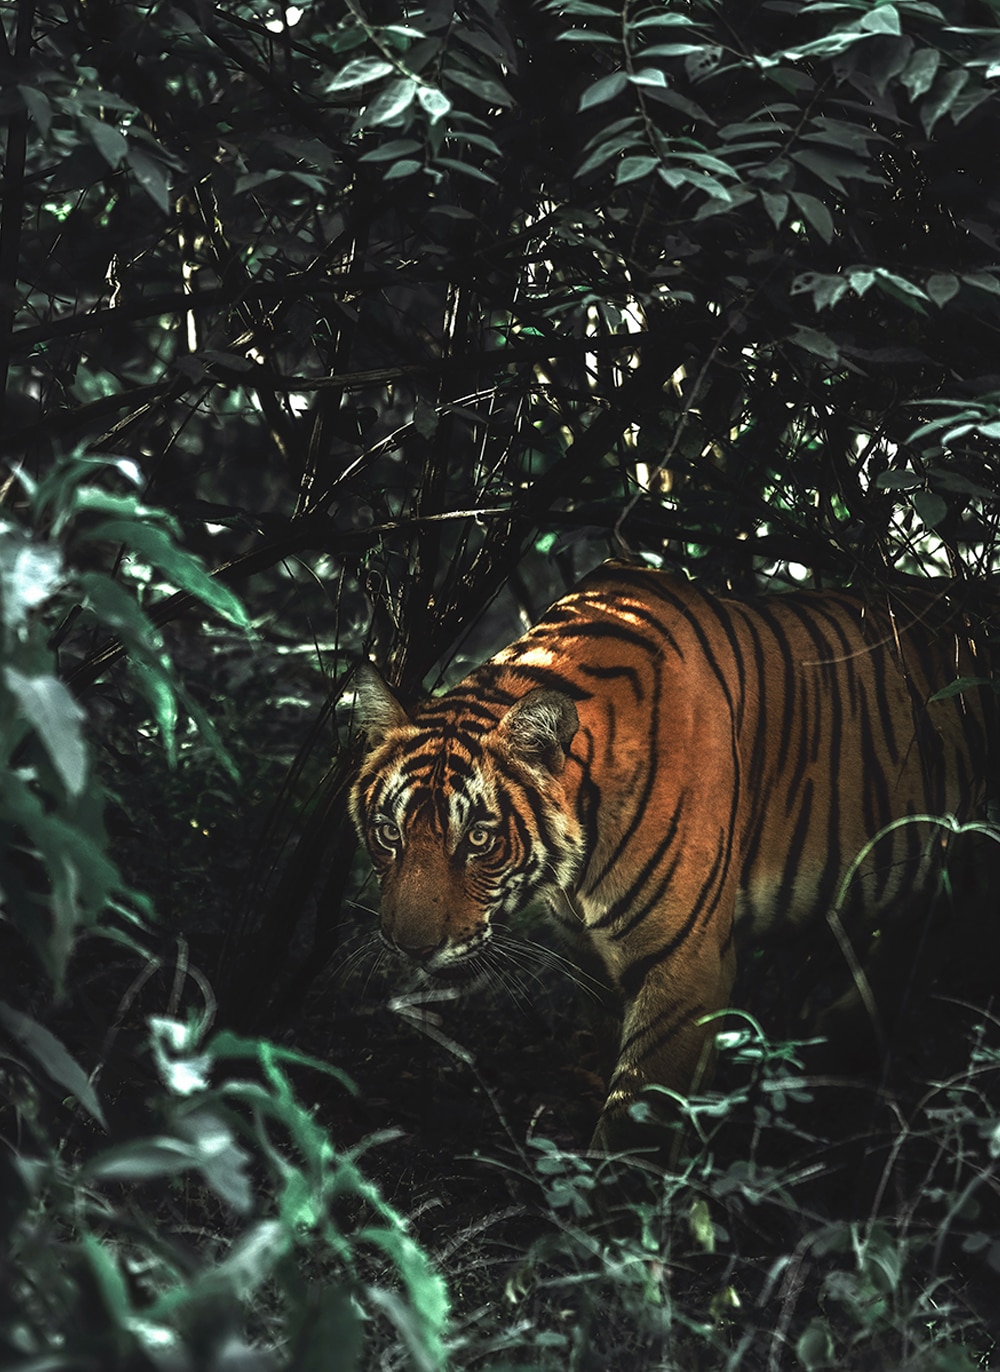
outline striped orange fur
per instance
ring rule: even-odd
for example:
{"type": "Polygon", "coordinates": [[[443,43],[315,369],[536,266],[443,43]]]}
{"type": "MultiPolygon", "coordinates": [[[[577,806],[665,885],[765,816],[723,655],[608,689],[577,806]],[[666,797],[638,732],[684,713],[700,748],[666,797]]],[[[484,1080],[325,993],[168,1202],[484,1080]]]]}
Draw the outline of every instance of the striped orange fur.
{"type": "MultiPolygon", "coordinates": [[[[381,935],[398,953],[433,979],[474,981],[498,923],[538,898],[590,943],[622,999],[622,1039],[594,1145],[612,1147],[629,1139],[628,1107],[648,1082],[688,1092],[701,1081],[710,1062],[713,1030],[699,1021],[730,1002],[738,951],[772,928],[824,916],[856,854],[891,820],[920,813],[974,817],[984,803],[998,697],[989,687],[967,689],[934,702],[930,698],[958,678],[985,678],[989,671],[959,615],[949,619],[930,593],[869,605],[853,593],[804,590],[746,600],[713,595],[672,574],[609,563],[556,603],[532,629],[449,691],[406,712],[370,666],[357,674],[357,709],[369,746],[350,800],[354,819],[381,882],[381,935]]],[[[850,907],[870,916],[919,881],[928,864],[929,828],[904,824],[878,844],[850,882],[850,907]]]]}

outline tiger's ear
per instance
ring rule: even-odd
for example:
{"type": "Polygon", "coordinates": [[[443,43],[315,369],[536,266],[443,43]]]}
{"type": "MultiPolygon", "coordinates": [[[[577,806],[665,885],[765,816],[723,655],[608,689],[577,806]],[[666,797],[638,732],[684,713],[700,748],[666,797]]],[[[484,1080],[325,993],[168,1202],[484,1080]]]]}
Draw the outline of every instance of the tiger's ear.
{"type": "Polygon", "coordinates": [[[366,735],[369,749],[378,746],[392,730],[410,725],[411,720],[377,669],[370,662],[361,662],[355,671],[352,684],[356,697],[356,722],[366,735]]]}
{"type": "Polygon", "coordinates": [[[562,771],[566,756],[579,725],[577,709],[569,695],[555,690],[537,688],[530,691],[507,711],[497,726],[497,732],[507,743],[512,755],[532,765],[541,765],[555,775],[562,771]]]}

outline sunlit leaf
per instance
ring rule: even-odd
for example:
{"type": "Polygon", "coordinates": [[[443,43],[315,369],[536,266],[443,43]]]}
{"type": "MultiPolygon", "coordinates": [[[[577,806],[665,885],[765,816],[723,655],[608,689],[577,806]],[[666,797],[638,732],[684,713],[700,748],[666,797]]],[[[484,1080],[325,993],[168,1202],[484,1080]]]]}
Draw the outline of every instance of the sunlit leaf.
{"type": "Polygon", "coordinates": [[[81,795],[87,775],[87,754],[81,728],[84,712],[66,686],[51,674],[27,675],[12,666],[3,668],[4,682],[15,698],[22,714],[31,725],[47,752],[68,793],[72,796],[81,795]]]}
{"type": "Polygon", "coordinates": [[[601,78],[595,82],[584,91],[580,98],[578,108],[580,110],[595,107],[612,99],[623,91],[628,83],[628,79],[624,71],[616,71],[601,78]]]}
{"type": "Polygon", "coordinates": [[[242,628],[249,629],[250,623],[245,610],[237,598],[223,583],[209,575],[193,555],[177,545],[165,531],[154,524],[128,520],[112,519],[100,523],[91,536],[96,539],[107,539],[119,542],[143,555],[178,587],[189,592],[222,616],[242,628]]]}
{"type": "Polygon", "coordinates": [[[381,58],[364,57],[350,61],[337,73],[331,78],[326,87],[328,93],[339,92],[359,87],[388,75],[395,71],[393,64],[381,58]]]}

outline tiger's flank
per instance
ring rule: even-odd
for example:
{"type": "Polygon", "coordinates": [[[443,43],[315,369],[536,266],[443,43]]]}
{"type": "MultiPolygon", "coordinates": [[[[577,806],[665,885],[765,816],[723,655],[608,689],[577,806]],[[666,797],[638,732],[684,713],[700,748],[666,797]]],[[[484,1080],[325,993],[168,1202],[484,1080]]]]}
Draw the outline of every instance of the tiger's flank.
{"type": "MultiPolygon", "coordinates": [[[[795,591],[747,600],[713,595],[678,576],[608,563],[559,600],[530,631],[447,692],[406,711],[370,664],[356,675],[357,714],[368,748],[351,796],[352,815],[381,883],[381,937],[399,956],[434,982],[475,985],[500,948],[505,921],[537,900],[599,959],[622,1004],[621,1043],[592,1146],[613,1150],[636,1142],[628,1109],[648,1083],[688,1093],[703,1083],[711,1066],[715,1027],[703,1017],[729,1005],[739,953],[775,929],[823,919],[858,853],[891,822],[910,815],[950,815],[963,822],[982,813],[997,731],[997,696],[988,683],[931,699],[958,679],[988,679],[992,666],[964,620],[932,592],[866,600],[848,591],[795,591]]],[[[928,877],[934,838],[930,825],[902,824],[873,847],[849,883],[849,918],[869,920],[928,877]]]]}

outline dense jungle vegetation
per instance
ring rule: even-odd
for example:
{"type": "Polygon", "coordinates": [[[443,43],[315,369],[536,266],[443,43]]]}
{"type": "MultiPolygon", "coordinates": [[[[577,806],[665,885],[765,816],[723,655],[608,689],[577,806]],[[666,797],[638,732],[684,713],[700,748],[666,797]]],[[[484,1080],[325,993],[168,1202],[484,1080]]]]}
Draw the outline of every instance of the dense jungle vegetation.
{"type": "Polygon", "coordinates": [[[428,1004],[407,991],[373,947],[375,893],[344,816],[354,763],[349,671],[371,655],[407,699],[462,676],[606,555],[637,557],[737,589],[854,584],[878,596],[915,578],[952,577],[976,604],[996,568],[1000,506],[1000,26],[997,0],[182,0],[4,0],[0,209],[0,751],[0,1234],[0,1367],[24,1372],[417,1369],[976,1369],[1000,1360],[1000,1035],[994,1007],[996,961],[975,950],[974,915],[997,915],[986,849],[952,865],[914,928],[934,974],[885,1071],[847,1081],[810,1073],[781,1014],[800,970],[762,959],[713,1093],[690,1102],[686,1153],[674,1168],[620,1164],[632,1224],[607,1232],[594,1189],[615,1165],[580,1153],[603,1094],[588,1020],[554,950],[473,1001],[428,1004]]]}

